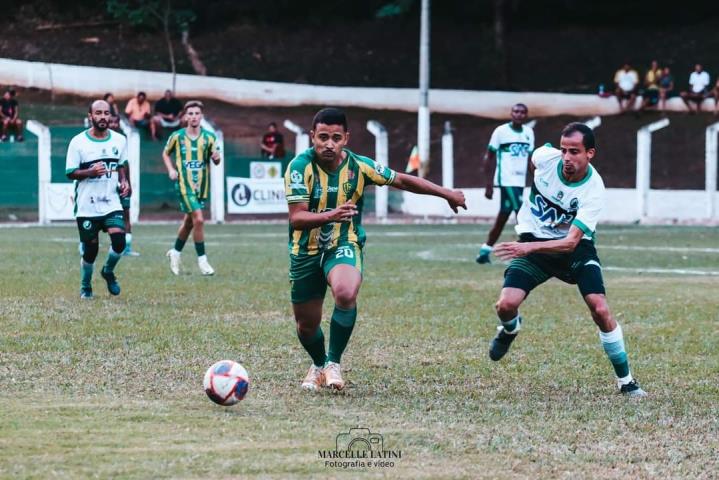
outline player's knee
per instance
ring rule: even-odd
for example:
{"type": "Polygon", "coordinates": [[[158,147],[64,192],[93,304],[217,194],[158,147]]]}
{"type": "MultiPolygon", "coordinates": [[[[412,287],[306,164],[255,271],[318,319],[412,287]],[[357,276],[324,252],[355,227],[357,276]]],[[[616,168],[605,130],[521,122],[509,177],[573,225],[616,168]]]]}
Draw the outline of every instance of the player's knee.
{"type": "Polygon", "coordinates": [[[118,254],[123,252],[126,247],[126,243],[125,232],[119,233],[111,233],[110,235],[111,243],[111,247],[114,252],[118,254]]]}
{"type": "Polygon", "coordinates": [[[354,306],[357,297],[358,289],[351,285],[338,285],[332,289],[335,303],[341,307],[346,307],[348,308],[354,306]]]}
{"type": "Polygon", "coordinates": [[[496,313],[501,317],[512,314],[518,309],[520,302],[518,302],[513,299],[506,297],[501,297],[495,305],[496,313]]]}
{"type": "Polygon", "coordinates": [[[203,226],[205,222],[203,217],[199,216],[193,216],[191,220],[191,223],[193,227],[201,227],[203,226]]]}
{"type": "Polygon", "coordinates": [[[93,263],[97,257],[99,249],[99,245],[97,239],[93,239],[95,240],[81,242],[83,243],[83,260],[87,263],[93,263]]]}
{"type": "Polygon", "coordinates": [[[605,321],[609,319],[610,315],[610,310],[606,302],[602,301],[598,301],[593,303],[590,307],[591,315],[597,320],[601,321],[605,321]]]}

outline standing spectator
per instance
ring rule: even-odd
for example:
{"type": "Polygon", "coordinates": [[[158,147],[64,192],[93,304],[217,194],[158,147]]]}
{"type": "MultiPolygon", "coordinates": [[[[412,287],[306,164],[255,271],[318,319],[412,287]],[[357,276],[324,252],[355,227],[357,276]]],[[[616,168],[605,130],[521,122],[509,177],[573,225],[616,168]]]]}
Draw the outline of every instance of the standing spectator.
{"type": "Polygon", "coordinates": [[[714,116],[719,115],[719,78],[717,78],[714,87],[711,92],[711,96],[713,96],[715,100],[715,107],[714,116]]]}
{"type": "Polygon", "coordinates": [[[153,139],[158,139],[157,133],[159,128],[168,128],[174,130],[180,127],[180,118],[183,107],[181,103],[173,94],[172,90],[166,90],[163,97],[154,104],[154,114],[150,126],[151,134],[153,139]]]}
{"type": "Polygon", "coordinates": [[[278,158],[282,158],[285,156],[285,152],[282,133],[281,135],[277,130],[277,126],[275,122],[271,122],[268,126],[268,131],[263,135],[261,143],[261,155],[270,159],[278,158]]]}
{"type": "Polygon", "coordinates": [[[624,66],[615,73],[614,82],[616,86],[615,93],[619,103],[621,114],[632,108],[635,102],[637,94],[637,89],[639,82],[639,78],[637,73],[630,65],[627,61],[624,66]],[[625,107],[624,100],[628,100],[625,107]]]}
{"type": "Polygon", "coordinates": [[[650,107],[654,107],[658,104],[659,98],[659,83],[662,73],[657,61],[653,60],[650,68],[647,72],[644,79],[644,84],[643,99],[641,109],[644,110],[650,107]]]}
{"type": "Polygon", "coordinates": [[[701,104],[708,94],[708,88],[710,84],[710,77],[708,72],[704,71],[701,64],[696,64],[694,70],[690,75],[689,80],[690,90],[681,92],[681,96],[690,113],[694,113],[689,102],[691,101],[695,102],[697,106],[696,112],[701,112],[701,104]]]}
{"type": "Polygon", "coordinates": [[[137,96],[130,99],[125,109],[125,113],[128,117],[129,124],[137,129],[141,128],[148,129],[150,124],[150,104],[147,100],[146,93],[141,91],[137,95],[137,96]]]}
{"type": "Polygon", "coordinates": [[[2,132],[0,136],[0,141],[7,141],[11,129],[16,141],[21,142],[24,140],[23,133],[23,126],[22,121],[19,117],[19,104],[15,98],[16,94],[15,90],[11,89],[7,89],[4,93],[0,102],[0,118],[2,121],[2,132]]]}
{"type": "Polygon", "coordinates": [[[109,128],[116,131],[120,132],[120,112],[113,94],[109,92],[103,96],[103,100],[108,103],[110,110],[109,128]]]}
{"type": "Polygon", "coordinates": [[[660,109],[665,111],[666,107],[666,100],[674,96],[674,80],[670,68],[665,66],[663,69],[662,74],[659,80],[659,87],[660,109]]]}

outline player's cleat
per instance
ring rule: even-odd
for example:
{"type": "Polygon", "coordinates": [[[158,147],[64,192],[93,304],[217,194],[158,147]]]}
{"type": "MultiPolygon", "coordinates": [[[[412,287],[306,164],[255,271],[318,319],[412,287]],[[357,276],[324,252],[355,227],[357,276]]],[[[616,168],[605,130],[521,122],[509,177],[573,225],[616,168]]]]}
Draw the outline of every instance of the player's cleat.
{"type": "Polygon", "coordinates": [[[318,367],[313,364],[310,368],[306,376],[301,385],[302,390],[317,391],[323,386],[325,378],[324,375],[324,371],[322,367],[318,367]]]}
{"type": "Polygon", "coordinates": [[[83,299],[92,299],[93,297],[93,292],[91,287],[81,287],[80,294],[80,298],[83,299]]]}
{"type": "Polygon", "coordinates": [[[130,248],[126,248],[123,252],[122,255],[125,256],[136,257],[140,256],[140,253],[130,248]]]}
{"type": "Polygon", "coordinates": [[[648,395],[639,385],[636,380],[632,380],[630,383],[624,384],[620,386],[620,393],[628,397],[639,398],[644,397],[648,395]]]}
{"type": "Polygon", "coordinates": [[[170,268],[171,272],[175,275],[180,275],[181,259],[181,254],[174,249],[170,249],[165,256],[169,257],[170,264],[170,268]]]}
{"type": "Polygon", "coordinates": [[[483,253],[479,252],[481,253],[475,258],[476,263],[481,264],[490,264],[491,262],[490,258],[489,253],[483,253]]]}
{"type": "Polygon", "coordinates": [[[342,378],[341,373],[340,364],[333,362],[327,362],[324,368],[325,384],[327,387],[332,388],[338,390],[342,390],[345,384],[342,378]]]}
{"type": "Polygon", "coordinates": [[[490,344],[489,355],[491,360],[498,361],[506,354],[515,338],[516,338],[522,321],[521,316],[518,320],[518,325],[513,334],[510,334],[506,332],[503,326],[499,326],[497,334],[490,344]]]}
{"type": "Polygon", "coordinates": [[[110,294],[116,296],[121,293],[121,289],[119,284],[116,279],[114,273],[110,272],[106,272],[104,266],[101,272],[101,277],[106,280],[108,290],[110,294]]]}
{"type": "Polygon", "coordinates": [[[215,271],[210,265],[207,259],[207,255],[203,255],[198,258],[198,266],[202,274],[202,275],[209,276],[214,275],[215,271]]]}

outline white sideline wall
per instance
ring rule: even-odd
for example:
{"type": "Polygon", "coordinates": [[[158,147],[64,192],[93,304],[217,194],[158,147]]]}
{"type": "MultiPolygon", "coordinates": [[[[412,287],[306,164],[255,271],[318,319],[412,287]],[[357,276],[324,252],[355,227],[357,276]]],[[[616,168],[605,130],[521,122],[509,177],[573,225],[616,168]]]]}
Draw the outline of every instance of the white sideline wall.
{"type": "MultiPolygon", "coordinates": [[[[416,112],[418,108],[418,89],[321,86],[247,80],[218,77],[177,74],[177,96],[187,98],[192,97],[211,98],[243,106],[270,106],[335,105],[416,112]]],[[[0,83],[25,87],[31,87],[84,96],[100,96],[109,91],[121,98],[134,96],[140,90],[145,91],[150,98],[160,97],[172,83],[171,73],[45,63],[10,59],[0,59],[0,83]]],[[[435,113],[467,114],[498,119],[506,119],[510,104],[521,102],[529,104],[533,116],[549,116],[567,114],[582,116],[616,114],[620,110],[615,98],[602,98],[593,94],[567,94],[555,93],[448,90],[432,89],[429,96],[430,110],[435,113]]],[[[687,110],[680,98],[672,98],[667,103],[667,109],[682,111],[687,110]]],[[[706,100],[707,108],[714,105],[711,100],[706,100]]]]}
{"type": "MultiPolygon", "coordinates": [[[[639,205],[636,200],[636,189],[608,188],[606,192],[606,204],[601,221],[622,223],[640,221],[650,223],[654,220],[669,221],[694,221],[709,220],[705,206],[707,195],[704,190],[649,190],[648,215],[643,221],[639,205]]],[[[419,216],[448,216],[447,201],[436,197],[403,192],[402,213],[419,216]]],[[[498,213],[500,193],[497,188],[491,201],[484,197],[484,188],[461,189],[465,194],[468,210],[460,210],[460,216],[485,217],[494,218],[498,213]]],[[[719,207],[719,194],[714,194],[714,205],[719,207]]],[[[527,201],[528,188],[525,188],[524,201],[527,201]]]]}

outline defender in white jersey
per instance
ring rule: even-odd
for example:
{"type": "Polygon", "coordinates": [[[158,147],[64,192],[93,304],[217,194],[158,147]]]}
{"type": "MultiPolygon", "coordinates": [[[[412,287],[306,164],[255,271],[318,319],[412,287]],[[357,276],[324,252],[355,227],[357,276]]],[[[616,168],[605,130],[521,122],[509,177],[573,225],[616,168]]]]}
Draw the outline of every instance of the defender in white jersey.
{"type": "Polygon", "coordinates": [[[530,156],[534,148],[534,132],[530,127],[523,125],[528,115],[528,109],[526,105],[519,103],[512,107],[511,114],[511,121],[499,126],[493,132],[484,159],[484,169],[487,180],[485,198],[492,200],[495,185],[500,188],[500,209],[493,226],[488,235],[488,239],[481,247],[476,260],[479,264],[490,263],[490,256],[493,246],[500,236],[504,227],[512,212],[518,212],[522,203],[522,198],[530,156]]]}
{"type": "Polygon", "coordinates": [[[500,243],[493,251],[500,259],[512,260],[505,272],[505,281],[496,309],[501,325],[490,346],[489,357],[496,362],[504,356],[521,328],[522,321],[518,309],[531,290],[552,277],[577,285],[599,330],[600,340],[617,376],[617,384],[622,394],[637,397],[646,395],[631,375],[621,328],[611,313],[606,299],[600,263],[593,241],[596,225],[604,206],[604,186],[600,175],[589,163],[595,154],[595,141],[592,129],[582,123],[571,123],[562,130],[560,150],[545,146],[536,150],[531,159],[535,167],[534,180],[528,202],[521,207],[516,229],[520,236],[519,242],[500,243]]]}
{"type": "Polygon", "coordinates": [[[130,185],[126,169],[127,162],[126,139],[123,135],[109,129],[110,109],[109,104],[101,99],[92,103],[88,115],[93,127],[73,137],[68,147],[66,162],[66,175],[75,182],[75,215],[82,244],[81,279],[81,298],[89,298],[93,296],[91,282],[94,265],[98,252],[98,235],[100,230],[108,232],[111,240],[111,249],[101,273],[107,284],[108,291],[113,295],[119,295],[120,287],[114,275],[114,269],[126,246],[121,198],[131,193],[130,185]]]}

